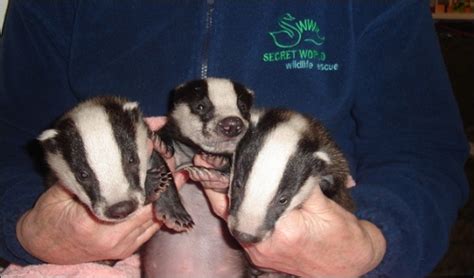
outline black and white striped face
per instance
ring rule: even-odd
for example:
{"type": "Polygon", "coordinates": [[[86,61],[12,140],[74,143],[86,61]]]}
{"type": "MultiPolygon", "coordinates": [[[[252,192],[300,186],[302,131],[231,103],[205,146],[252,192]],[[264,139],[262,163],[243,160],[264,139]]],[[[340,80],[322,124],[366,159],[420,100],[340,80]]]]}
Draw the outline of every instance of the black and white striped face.
{"type": "Polygon", "coordinates": [[[97,97],[78,105],[59,120],[54,129],[44,131],[38,138],[44,147],[48,164],[62,184],[75,194],[100,219],[108,221],[121,221],[138,208],[144,205],[145,197],[144,185],[148,161],[147,144],[148,129],[138,108],[138,104],[114,97],[97,97]]]}
{"type": "Polygon", "coordinates": [[[228,225],[231,232],[241,243],[254,243],[262,240],[271,233],[277,220],[287,212],[299,206],[320,183],[323,178],[328,178],[322,176],[327,165],[332,163],[330,156],[316,137],[308,135],[315,129],[314,123],[311,119],[287,110],[276,109],[272,110],[256,112],[252,117],[252,126],[239,144],[235,153],[231,175],[231,187],[229,192],[230,206],[228,225]]]}
{"type": "Polygon", "coordinates": [[[249,112],[253,99],[253,92],[241,85],[227,79],[213,78],[191,81],[176,88],[173,92],[171,101],[172,105],[169,119],[175,127],[177,134],[182,141],[198,146],[208,153],[232,153],[238,143],[245,133],[249,125],[249,120],[250,116],[249,112]]]}

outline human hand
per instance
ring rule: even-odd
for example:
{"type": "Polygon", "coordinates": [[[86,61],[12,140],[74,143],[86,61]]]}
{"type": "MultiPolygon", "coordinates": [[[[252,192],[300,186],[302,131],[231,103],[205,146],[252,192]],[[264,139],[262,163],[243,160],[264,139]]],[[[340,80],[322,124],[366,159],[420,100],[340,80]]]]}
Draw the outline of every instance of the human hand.
{"type": "Polygon", "coordinates": [[[116,223],[107,223],[96,219],[83,204],[77,201],[72,194],[59,184],[55,184],[42,194],[33,208],[23,215],[17,223],[17,236],[21,244],[28,252],[42,261],[58,264],[74,264],[93,261],[122,259],[131,255],[160,228],[160,224],[155,221],[151,203],[135,212],[133,216],[122,222],[116,223]]]}
{"type": "MultiPolygon", "coordinates": [[[[56,183],[40,196],[34,207],[22,216],[17,224],[17,237],[24,248],[32,255],[46,262],[58,264],[72,264],[92,261],[122,259],[131,255],[159,229],[161,224],[154,219],[152,203],[136,211],[133,216],[119,223],[107,223],[99,220],[91,214],[91,212],[60,184],[56,183]]],[[[156,130],[165,124],[165,117],[146,118],[146,120],[151,130],[156,130]]],[[[177,175],[174,182],[180,187],[185,181],[184,175],[177,175]]],[[[167,159],[168,166],[174,170],[174,159],[167,159]]],[[[149,141],[148,146],[149,154],[153,148],[153,143],[149,141]]]]}
{"type": "MultiPolygon", "coordinates": [[[[305,277],[331,276],[342,277],[360,276],[375,268],[381,261],[385,253],[386,243],[381,231],[373,224],[367,221],[359,219],[323,194],[317,185],[314,191],[308,200],[307,199],[300,209],[296,209],[279,219],[271,236],[263,241],[256,244],[242,244],[253,263],[260,268],[283,272],[305,277]]],[[[228,200],[227,195],[208,189],[204,189],[215,213],[227,220],[228,200]]],[[[194,164],[205,167],[213,166],[200,156],[195,156],[194,164]]],[[[354,187],[354,181],[348,176],[347,187],[354,187]]]]}
{"type": "Polygon", "coordinates": [[[243,245],[251,260],[256,266],[305,277],[353,277],[360,276],[374,269],[381,261],[385,253],[386,243],[381,231],[373,224],[367,221],[358,219],[352,214],[324,195],[317,185],[309,199],[305,201],[301,208],[292,211],[278,220],[270,237],[256,244],[243,245]]]}

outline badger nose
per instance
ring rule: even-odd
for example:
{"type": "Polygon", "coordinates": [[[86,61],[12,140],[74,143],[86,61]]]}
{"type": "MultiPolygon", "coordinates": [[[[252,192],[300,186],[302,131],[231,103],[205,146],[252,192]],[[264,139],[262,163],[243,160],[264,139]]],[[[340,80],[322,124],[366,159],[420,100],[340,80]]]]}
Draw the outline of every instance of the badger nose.
{"type": "Polygon", "coordinates": [[[228,117],[221,120],[218,124],[218,132],[228,137],[233,137],[238,136],[242,132],[244,124],[243,124],[242,120],[238,117],[228,117]]]}
{"type": "Polygon", "coordinates": [[[115,204],[111,206],[106,210],[105,215],[110,218],[113,219],[120,219],[124,218],[136,210],[137,206],[137,202],[133,200],[130,200],[126,201],[122,201],[115,204]]]}
{"type": "Polygon", "coordinates": [[[241,232],[237,230],[231,230],[231,233],[239,242],[244,243],[256,243],[262,240],[261,239],[261,238],[247,233],[241,232]]]}

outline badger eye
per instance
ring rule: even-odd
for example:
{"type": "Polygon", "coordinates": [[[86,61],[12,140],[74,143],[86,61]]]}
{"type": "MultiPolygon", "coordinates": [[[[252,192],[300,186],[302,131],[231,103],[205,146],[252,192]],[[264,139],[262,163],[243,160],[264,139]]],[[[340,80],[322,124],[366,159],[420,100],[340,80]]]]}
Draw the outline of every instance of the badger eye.
{"type": "Polygon", "coordinates": [[[199,103],[197,103],[194,107],[195,111],[200,114],[202,114],[206,113],[208,109],[207,108],[206,104],[201,102],[199,103]]]}
{"type": "Polygon", "coordinates": [[[278,203],[281,205],[286,205],[288,203],[288,199],[287,197],[283,195],[284,196],[282,196],[278,199],[278,203]]]}
{"type": "Polygon", "coordinates": [[[85,170],[81,170],[76,176],[76,177],[79,181],[83,181],[87,180],[90,176],[90,174],[85,170]]]}
{"type": "Polygon", "coordinates": [[[246,104],[245,104],[243,100],[239,99],[238,100],[238,104],[237,102],[238,107],[240,110],[242,114],[243,114],[247,113],[248,109],[246,104]]]}
{"type": "Polygon", "coordinates": [[[136,161],[136,159],[132,156],[130,156],[128,160],[129,164],[134,164],[136,161]]]}

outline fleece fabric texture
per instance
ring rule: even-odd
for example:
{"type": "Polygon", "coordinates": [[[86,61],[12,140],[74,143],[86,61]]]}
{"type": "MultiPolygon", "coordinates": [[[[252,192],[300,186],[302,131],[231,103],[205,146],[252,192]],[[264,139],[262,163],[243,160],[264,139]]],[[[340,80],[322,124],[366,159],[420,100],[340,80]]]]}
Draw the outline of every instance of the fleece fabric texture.
{"type": "Polygon", "coordinates": [[[427,1],[412,0],[374,1],[211,1],[79,1],[11,0],[4,28],[4,48],[2,61],[4,84],[0,94],[0,145],[2,157],[0,161],[0,256],[19,265],[40,263],[22,248],[15,235],[15,224],[19,217],[32,206],[44,189],[35,158],[37,145],[33,139],[60,115],[79,101],[97,94],[115,94],[139,101],[146,116],[166,114],[168,91],[184,81],[210,76],[232,78],[255,90],[257,106],[271,107],[284,106],[319,118],[328,128],[350,161],[352,175],[358,185],[351,191],[357,203],[357,216],[371,221],[381,228],[387,241],[387,252],[381,264],[368,276],[416,277],[428,274],[446,251],[450,229],[458,211],[466,200],[468,187],[463,171],[463,165],[467,156],[467,143],[440,52],[427,1]]]}

